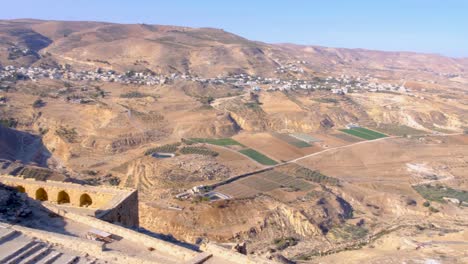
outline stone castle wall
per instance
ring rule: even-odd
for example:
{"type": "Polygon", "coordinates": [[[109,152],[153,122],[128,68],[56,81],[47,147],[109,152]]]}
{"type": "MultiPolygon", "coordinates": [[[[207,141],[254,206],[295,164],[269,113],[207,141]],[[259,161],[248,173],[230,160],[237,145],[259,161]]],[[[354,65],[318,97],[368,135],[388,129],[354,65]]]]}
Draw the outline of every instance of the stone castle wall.
{"type": "Polygon", "coordinates": [[[19,191],[27,194],[30,198],[44,202],[58,205],[71,210],[80,210],[80,212],[100,218],[106,221],[130,227],[139,227],[138,199],[138,195],[137,191],[128,189],[90,186],[72,183],[52,181],[40,181],[33,179],[28,179],[4,175],[0,177],[0,182],[4,184],[15,188],[19,191]]]}

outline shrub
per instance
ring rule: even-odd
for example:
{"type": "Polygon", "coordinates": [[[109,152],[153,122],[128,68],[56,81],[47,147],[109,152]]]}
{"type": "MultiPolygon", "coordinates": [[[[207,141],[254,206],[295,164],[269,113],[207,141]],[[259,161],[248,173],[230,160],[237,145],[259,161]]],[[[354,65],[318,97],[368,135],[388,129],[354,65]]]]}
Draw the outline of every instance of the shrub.
{"type": "Polygon", "coordinates": [[[430,206],[430,202],[429,201],[425,201],[423,204],[424,207],[429,207],[430,206]]]}
{"type": "Polygon", "coordinates": [[[273,241],[273,242],[275,245],[277,250],[282,250],[287,248],[291,246],[297,245],[298,241],[296,238],[292,237],[287,237],[285,238],[278,238],[273,241]]]}
{"type": "Polygon", "coordinates": [[[215,99],[211,96],[203,96],[205,97],[200,97],[199,100],[203,105],[210,105],[214,100],[215,99]]]}
{"type": "Polygon", "coordinates": [[[60,137],[66,141],[70,143],[74,143],[76,140],[78,134],[77,133],[75,129],[76,128],[71,128],[71,129],[63,127],[61,127],[55,131],[55,134],[60,137]]]}
{"type": "Polygon", "coordinates": [[[137,91],[133,91],[131,92],[125,93],[120,95],[121,98],[142,98],[150,96],[151,95],[145,94],[137,91]]]}
{"type": "Polygon", "coordinates": [[[7,118],[9,119],[0,119],[0,125],[11,128],[15,128],[18,124],[18,121],[12,118],[7,118]]]}
{"type": "Polygon", "coordinates": [[[36,99],[38,100],[35,100],[32,106],[34,107],[32,108],[39,108],[45,106],[45,102],[41,99],[36,99]]]}

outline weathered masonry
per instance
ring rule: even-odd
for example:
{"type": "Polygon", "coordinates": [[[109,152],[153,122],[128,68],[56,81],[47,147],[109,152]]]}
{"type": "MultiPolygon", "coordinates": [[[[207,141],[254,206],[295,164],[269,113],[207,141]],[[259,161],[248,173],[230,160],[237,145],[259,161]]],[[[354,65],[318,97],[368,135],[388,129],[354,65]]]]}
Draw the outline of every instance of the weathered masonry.
{"type": "Polygon", "coordinates": [[[139,223],[138,202],[138,195],[136,190],[117,188],[89,186],[71,183],[52,181],[38,181],[34,179],[27,179],[19,177],[7,176],[0,176],[0,182],[6,185],[16,188],[20,192],[26,193],[31,198],[40,201],[54,204],[65,207],[71,210],[75,208],[78,211],[112,223],[118,223],[125,226],[132,227],[137,227],[139,223]]]}

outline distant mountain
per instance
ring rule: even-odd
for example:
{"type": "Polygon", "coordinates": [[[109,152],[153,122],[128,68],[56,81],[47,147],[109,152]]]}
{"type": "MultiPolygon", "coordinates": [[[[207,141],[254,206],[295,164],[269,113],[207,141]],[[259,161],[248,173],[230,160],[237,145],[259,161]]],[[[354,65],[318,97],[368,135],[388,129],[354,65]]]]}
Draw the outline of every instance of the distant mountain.
{"type": "Polygon", "coordinates": [[[0,64],[5,65],[69,64],[77,68],[94,68],[99,67],[120,70],[149,70],[160,73],[186,73],[208,77],[233,73],[246,73],[265,76],[296,77],[306,77],[315,74],[363,74],[370,73],[383,76],[400,78],[443,74],[456,75],[466,75],[468,71],[468,59],[456,59],[433,54],[425,54],[406,52],[389,52],[354,49],[330,48],[314,46],[305,46],[290,44],[269,44],[252,41],[219,29],[207,28],[195,28],[139,24],[118,24],[99,22],[83,22],[49,21],[24,19],[0,21],[0,64]],[[296,67],[302,70],[282,72],[277,70],[281,68],[296,67]]]}

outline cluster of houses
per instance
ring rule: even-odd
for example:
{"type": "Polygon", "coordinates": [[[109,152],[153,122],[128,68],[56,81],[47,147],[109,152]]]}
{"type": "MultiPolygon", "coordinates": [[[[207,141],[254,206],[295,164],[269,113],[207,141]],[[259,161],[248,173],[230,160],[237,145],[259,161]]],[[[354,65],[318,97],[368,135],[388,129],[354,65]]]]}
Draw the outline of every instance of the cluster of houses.
{"type": "Polygon", "coordinates": [[[307,62],[305,61],[297,61],[294,63],[288,63],[284,65],[283,65],[280,63],[279,62],[280,66],[278,68],[277,66],[275,73],[286,73],[290,72],[297,73],[304,73],[304,69],[302,67],[298,66],[299,63],[299,65],[303,64],[307,64],[307,62]]]}
{"type": "Polygon", "coordinates": [[[127,71],[126,73],[120,74],[112,70],[103,70],[99,68],[94,71],[74,71],[63,67],[59,68],[25,67],[6,66],[0,69],[0,81],[23,79],[35,80],[44,78],[69,80],[74,81],[93,81],[114,82],[126,84],[149,85],[149,86],[166,84],[175,80],[183,80],[216,85],[227,84],[239,88],[250,89],[255,92],[268,91],[311,90],[327,90],[335,94],[345,94],[351,92],[384,92],[386,91],[404,93],[409,91],[403,85],[399,85],[375,82],[368,76],[360,77],[356,77],[344,75],[336,77],[331,76],[324,78],[315,77],[309,80],[293,79],[284,79],[255,76],[243,73],[211,78],[204,78],[183,74],[158,75],[150,71],[142,72],[127,71]]]}
{"type": "Polygon", "coordinates": [[[7,80],[26,79],[33,80],[49,78],[50,79],[80,81],[93,81],[114,82],[128,84],[151,85],[157,85],[166,83],[168,81],[168,77],[151,73],[137,72],[129,71],[124,74],[119,74],[112,70],[103,70],[99,68],[94,71],[78,71],[78,72],[65,68],[56,68],[52,67],[48,68],[38,67],[23,67],[7,66],[0,69],[0,81],[7,80]]]}

